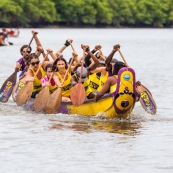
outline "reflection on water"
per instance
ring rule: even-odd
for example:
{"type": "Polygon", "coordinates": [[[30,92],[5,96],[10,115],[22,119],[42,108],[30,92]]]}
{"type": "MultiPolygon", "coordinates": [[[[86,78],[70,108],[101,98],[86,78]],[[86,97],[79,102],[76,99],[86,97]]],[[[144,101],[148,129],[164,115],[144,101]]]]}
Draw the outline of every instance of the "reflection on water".
{"type": "Polygon", "coordinates": [[[62,130],[65,129],[71,129],[75,131],[81,132],[85,132],[87,133],[95,131],[103,131],[111,133],[115,133],[129,135],[134,135],[138,134],[138,129],[142,127],[141,126],[140,122],[133,122],[129,120],[125,120],[121,121],[117,119],[106,119],[94,118],[90,118],[78,117],[77,119],[73,119],[71,122],[68,118],[68,121],[64,120],[52,120],[51,118],[51,121],[53,121],[52,129],[62,130]]]}

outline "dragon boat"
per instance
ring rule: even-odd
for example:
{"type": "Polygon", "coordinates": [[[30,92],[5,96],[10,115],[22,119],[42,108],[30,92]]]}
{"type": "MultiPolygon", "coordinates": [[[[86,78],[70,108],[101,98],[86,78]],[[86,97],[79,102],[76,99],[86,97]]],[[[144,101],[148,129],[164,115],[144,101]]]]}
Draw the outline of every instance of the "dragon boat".
{"type": "MultiPolygon", "coordinates": [[[[118,75],[117,86],[115,92],[106,95],[100,99],[96,102],[95,103],[93,99],[89,99],[85,101],[82,105],[78,106],[73,105],[72,102],[67,101],[62,102],[61,105],[57,111],[57,113],[68,114],[76,114],[80,115],[89,116],[103,115],[104,117],[111,118],[127,118],[131,113],[135,105],[136,99],[138,95],[135,84],[135,73],[133,69],[131,68],[124,67],[119,71],[118,75]]],[[[25,105],[23,106],[26,108],[32,110],[34,110],[34,99],[29,99],[25,105]]]]}

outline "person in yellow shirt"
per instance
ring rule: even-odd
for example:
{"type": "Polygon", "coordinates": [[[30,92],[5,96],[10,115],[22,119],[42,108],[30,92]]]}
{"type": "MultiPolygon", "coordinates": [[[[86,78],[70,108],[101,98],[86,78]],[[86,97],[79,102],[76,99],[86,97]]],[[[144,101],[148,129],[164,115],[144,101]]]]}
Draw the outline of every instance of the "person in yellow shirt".
{"type": "Polygon", "coordinates": [[[31,97],[31,98],[35,98],[38,93],[39,93],[42,88],[41,81],[43,77],[44,75],[45,77],[45,72],[43,68],[45,68],[45,66],[51,62],[47,61],[44,61],[44,62],[40,68],[40,61],[38,56],[34,53],[32,53],[31,55],[30,53],[29,59],[30,67],[27,72],[26,75],[26,79],[25,81],[27,82],[32,81],[33,83],[33,91],[31,97]],[[38,74],[37,72],[38,69],[38,74]]]}
{"type": "Polygon", "coordinates": [[[110,89],[110,93],[112,93],[116,90],[117,78],[118,72],[121,68],[126,67],[127,67],[123,62],[119,61],[115,63],[113,69],[112,74],[114,75],[109,77],[108,78],[102,89],[97,93],[96,93],[95,97],[95,101],[96,101],[100,98],[110,89]]]}
{"type": "MultiPolygon", "coordinates": [[[[91,52],[88,45],[83,45],[82,43],[81,47],[83,50],[85,54],[86,52],[91,59],[92,59],[92,63],[87,66],[88,67],[83,67],[82,79],[83,77],[82,83],[85,89],[87,98],[90,99],[94,97],[95,95],[93,93],[98,87],[98,85],[100,85],[95,83],[96,79],[96,75],[95,74],[93,75],[90,74],[90,71],[94,70],[99,64],[99,62],[95,55],[91,52]]],[[[71,82],[72,86],[75,86],[78,82],[80,76],[81,68],[82,67],[78,67],[76,72],[71,79],[71,82]]],[[[97,82],[99,83],[99,78],[97,82]]]]}
{"type": "Polygon", "coordinates": [[[70,66],[68,73],[67,71],[68,67],[68,65],[65,59],[61,57],[60,57],[58,58],[57,58],[53,64],[52,71],[53,69],[53,73],[54,71],[56,76],[57,75],[59,79],[62,84],[62,100],[70,101],[70,94],[72,86],[71,85],[71,72],[72,70],[70,66]],[[66,73],[67,72],[66,78],[65,75],[66,73]],[[64,80],[64,76],[65,78],[64,80]]]}
{"type": "Polygon", "coordinates": [[[50,86],[49,87],[50,94],[54,92],[58,87],[58,86],[60,87],[61,85],[59,80],[56,74],[55,76],[54,73],[52,70],[53,65],[51,64],[47,64],[45,68],[46,75],[42,78],[42,87],[46,86],[50,86]]]}

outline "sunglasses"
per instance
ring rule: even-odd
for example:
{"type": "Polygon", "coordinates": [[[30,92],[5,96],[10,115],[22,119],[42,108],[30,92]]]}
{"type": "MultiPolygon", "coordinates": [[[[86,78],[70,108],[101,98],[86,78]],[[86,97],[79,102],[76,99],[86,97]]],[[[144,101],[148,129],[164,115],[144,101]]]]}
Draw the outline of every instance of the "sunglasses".
{"type": "Polygon", "coordinates": [[[24,53],[30,53],[30,51],[21,51],[24,53]]]}
{"type": "Polygon", "coordinates": [[[32,62],[31,64],[32,66],[37,65],[38,65],[40,61],[36,61],[38,62],[32,62]]]}

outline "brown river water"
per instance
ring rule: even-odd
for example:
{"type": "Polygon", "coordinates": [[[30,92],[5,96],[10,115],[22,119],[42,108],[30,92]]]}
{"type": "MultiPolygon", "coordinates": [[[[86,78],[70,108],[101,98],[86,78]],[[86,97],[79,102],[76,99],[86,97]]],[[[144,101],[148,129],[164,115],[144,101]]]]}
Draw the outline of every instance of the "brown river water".
{"type": "MultiPolygon", "coordinates": [[[[66,39],[72,38],[74,47],[80,56],[83,54],[79,44],[88,44],[91,48],[98,44],[102,45],[103,54],[107,55],[111,52],[113,45],[119,43],[121,46],[121,50],[128,64],[135,70],[137,79],[150,89],[156,102],[158,109],[156,115],[151,115],[144,111],[139,103],[137,103],[129,120],[106,119],[102,119],[98,117],[88,117],[76,115],[66,115],[60,114],[46,115],[42,113],[36,113],[18,106],[13,101],[11,97],[7,103],[0,103],[0,172],[5,173],[86,173],[103,173],[108,172],[113,173],[117,172],[124,173],[132,173],[136,172],[145,173],[158,173],[173,172],[173,110],[172,106],[173,102],[173,57],[173,29],[35,29],[42,44],[44,49],[51,48],[54,52],[63,45],[66,39]]],[[[19,50],[23,44],[28,44],[32,36],[31,29],[20,29],[20,34],[18,38],[9,38],[9,41],[15,44],[12,46],[0,47],[0,87],[14,70],[16,60],[21,57],[19,50]]],[[[68,60],[71,56],[72,49],[68,48],[64,52],[64,57],[68,60]]],[[[115,58],[121,60],[120,54],[116,53],[115,58]]],[[[32,47],[35,51],[35,43],[33,42],[32,47]]]]}

